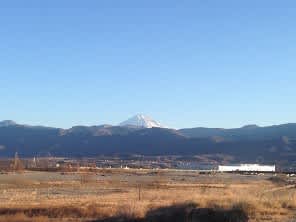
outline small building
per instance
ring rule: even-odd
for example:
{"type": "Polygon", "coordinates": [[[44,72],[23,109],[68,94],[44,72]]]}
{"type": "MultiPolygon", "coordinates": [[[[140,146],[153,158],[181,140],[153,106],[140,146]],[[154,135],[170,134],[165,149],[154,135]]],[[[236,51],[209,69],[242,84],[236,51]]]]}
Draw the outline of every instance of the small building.
{"type": "Polygon", "coordinates": [[[275,172],[275,165],[269,165],[251,164],[238,164],[236,165],[219,165],[218,167],[218,171],[221,172],[275,172]]]}

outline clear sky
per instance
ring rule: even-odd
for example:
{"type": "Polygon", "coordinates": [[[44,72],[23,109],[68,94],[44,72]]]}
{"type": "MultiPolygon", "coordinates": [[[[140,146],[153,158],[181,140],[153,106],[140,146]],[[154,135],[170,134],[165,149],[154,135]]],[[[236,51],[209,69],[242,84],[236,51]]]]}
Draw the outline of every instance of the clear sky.
{"type": "Polygon", "coordinates": [[[216,0],[194,0],[190,1],[158,0],[141,1],[137,0],[88,0],[84,1],[66,0],[35,1],[29,0],[10,0],[0,2],[0,119],[12,119],[20,123],[65,127],[81,124],[85,125],[116,124],[137,113],[147,114],[167,126],[176,128],[202,126],[209,127],[239,127],[246,124],[270,125],[296,121],[296,0],[259,0],[238,1],[216,0]]]}

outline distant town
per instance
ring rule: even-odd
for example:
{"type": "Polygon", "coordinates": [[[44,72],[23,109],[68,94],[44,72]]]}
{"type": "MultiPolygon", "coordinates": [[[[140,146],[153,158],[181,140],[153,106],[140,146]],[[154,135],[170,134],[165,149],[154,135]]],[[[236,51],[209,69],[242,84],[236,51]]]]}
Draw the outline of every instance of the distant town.
{"type": "Polygon", "coordinates": [[[164,169],[183,170],[205,172],[230,172],[234,173],[245,172],[260,172],[271,173],[275,172],[286,173],[294,173],[296,168],[292,167],[285,167],[274,164],[254,163],[223,163],[215,161],[210,162],[207,160],[202,161],[201,159],[183,156],[146,156],[140,155],[120,156],[101,156],[94,158],[76,158],[54,157],[44,157],[22,158],[16,152],[14,158],[0,158],[0,169],[2,172],[7,171],[35,170],[46,171],[77,171],[82,170],[111,169],[146,169],[159,170],[164,169]]]}

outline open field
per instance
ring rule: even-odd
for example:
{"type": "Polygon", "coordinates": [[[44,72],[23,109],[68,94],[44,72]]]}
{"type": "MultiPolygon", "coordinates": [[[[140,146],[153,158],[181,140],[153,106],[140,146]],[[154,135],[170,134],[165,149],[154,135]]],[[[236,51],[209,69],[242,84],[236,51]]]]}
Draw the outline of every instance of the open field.
{"type": "Polygon", "coordinates": [[[31,172],[0,174],[0,221],[40,221],[112,221],[124,218],[129,221],[269,221],[293,221],[296,215],[296,192],[293,179],[283,175],[247,175],[225,174],[202,174],[192,171],[157,170],[146,170],[102,169],[95,172],[31,172]],[[205,214],[217,216],[211,218],[203,219],[205,214]],[[175,216],[176,211],[180,213],[181,217],[175,216]]]}

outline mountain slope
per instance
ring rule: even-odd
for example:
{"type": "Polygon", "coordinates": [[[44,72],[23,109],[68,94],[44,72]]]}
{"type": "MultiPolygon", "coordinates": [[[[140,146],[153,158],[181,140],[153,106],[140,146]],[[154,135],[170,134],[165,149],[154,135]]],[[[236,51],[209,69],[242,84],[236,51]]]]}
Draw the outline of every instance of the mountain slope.
{"type": "Polygon", "coordinates": [[[278,125],[263,127],[259,127],[255,125],[251,125],[245,126],[241,128],[230,129],[216,128],[199,128],[183,129],[177,130],[182,134],[189,137],[194,138],[206,138],[221,137],[226,140],[236,140],[234,141],[243,140],[259,140],[278,139],[283,137],[287,137],[291,139],[296,139],[296,123],[291,123],[287,124],[278,125]]]}
{"type": "Polygon", "coordinates": [[[0,127],[4,127],[9,126],[17,125],[16,122],[15,122],[11,120],[2,120],[4,121],[0,121],[0,127]]]}

